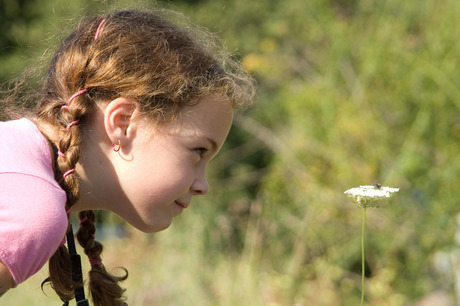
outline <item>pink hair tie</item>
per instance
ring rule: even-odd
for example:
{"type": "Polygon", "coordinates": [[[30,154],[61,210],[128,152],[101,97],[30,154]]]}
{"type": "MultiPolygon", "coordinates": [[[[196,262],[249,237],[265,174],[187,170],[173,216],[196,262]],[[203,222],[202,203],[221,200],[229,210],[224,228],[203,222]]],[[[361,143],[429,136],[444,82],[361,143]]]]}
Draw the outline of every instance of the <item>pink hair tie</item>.
{"type": "Polygon", "coordinates": [[[75,171],[75,168],[73,168],[67,171],[63,174],[63,178],[64,178],[70,174],[75,171]]]}
{"type": "Polygon", "coordinates": [[[60,151],[58,151],[58,155],[62,157],[65,157],[65,154],[60,151]]]}
{"type": "Polygon", "coordinates": [[[81,218],[80,224],[82,224],[88,219],[86,215],[82,220],[81,218]]]}
{"type": "Polygon", "coordinates": [[[61,109],[69,109],[70,104],[73,99],[82,94],[88,91],[86,90],[88,89],[84,89],[82,90],[81,90],[77,92],[69,98],[69,99],[66,105],[62,106],[61,109]]]}
{"type": "Polygon", "coordinates": [[[78,120],[76,120],[72,122],[66,127],[67,132],[68,130],[69,132],[70,127],[74,126],[75,125],[80,121],[78,120]]]}
{"type": "Polygon", "coordinates": [[[107,19],[103,19],[100,23],[95,34],[94,40],[97,40],[99,36],[100,31],[102,26],[106,20],[107,19]]]}
{"type": "Polygon", "coordinates": [[[88,257],[89,261],[91,266],[98,265],[102,263],[102,260],[97,260],[93,259],[90,257],[88,257]]]}

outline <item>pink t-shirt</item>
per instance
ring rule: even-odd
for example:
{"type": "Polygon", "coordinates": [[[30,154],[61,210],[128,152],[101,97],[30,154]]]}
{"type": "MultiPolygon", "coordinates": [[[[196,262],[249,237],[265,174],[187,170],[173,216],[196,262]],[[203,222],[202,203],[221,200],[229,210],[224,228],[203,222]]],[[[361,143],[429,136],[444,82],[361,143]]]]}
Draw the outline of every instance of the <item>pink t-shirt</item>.
{"type": "Polygon", "coordinates": [[[39,270],[49,259],[57,249],[65,234],[67,227],[67,218],[65,210],[66,195],[55,180],[52,165],[52,158],[49,144],[34,124],[29,119],[22,119],[14,121],[0,122],[0,259],[10,271],[14,279],[14,288],[39,270]]]}

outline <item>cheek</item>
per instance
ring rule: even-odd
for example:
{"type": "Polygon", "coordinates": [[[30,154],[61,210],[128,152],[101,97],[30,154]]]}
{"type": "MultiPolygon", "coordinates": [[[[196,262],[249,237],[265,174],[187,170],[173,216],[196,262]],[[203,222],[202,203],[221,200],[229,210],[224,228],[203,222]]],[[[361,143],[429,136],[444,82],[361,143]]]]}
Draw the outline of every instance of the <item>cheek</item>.
{"type": "Polygon", "coordinates": [[[135,179],[128,181],[129,187],[131,193],[130,197],[131,199],[143,202],[170,201],[176,200],[177,197],[188,190],[193,182],[193,169],[179,162],[164,162],[162,163],[152,163],[144,166],[140,169],[142,173],[135,179]]]}
{"type": "Polygon", "coordinates": [[[139,148],[138,154],[134,154],[134,160],[127,165],[130,168],[128,178],[124,180],[128,187],[130,194],[130,199],[140,201],[149,201],[161,198],[165,200],[172,197],[174,201],[178,195],[187,191],[193,182],[194,178],[194,167],[190,157],[182,148],[177,146],[173,143],[168,145],[164,143],[164,139],[157,139],[157,142],[146,145],[143,149],[139,148]]]}

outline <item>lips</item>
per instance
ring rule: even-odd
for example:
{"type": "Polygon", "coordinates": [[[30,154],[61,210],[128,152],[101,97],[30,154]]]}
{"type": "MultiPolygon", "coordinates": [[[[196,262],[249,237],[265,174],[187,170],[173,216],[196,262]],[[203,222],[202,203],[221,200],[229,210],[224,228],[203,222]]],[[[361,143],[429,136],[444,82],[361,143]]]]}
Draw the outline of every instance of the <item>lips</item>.
{"type": "Polygon", "coordinates": [[[175,201],[175,203],[183,208],[187,208],[189,205],[190,204],[184,203],[180,203],[182,202],[175,201]]]}

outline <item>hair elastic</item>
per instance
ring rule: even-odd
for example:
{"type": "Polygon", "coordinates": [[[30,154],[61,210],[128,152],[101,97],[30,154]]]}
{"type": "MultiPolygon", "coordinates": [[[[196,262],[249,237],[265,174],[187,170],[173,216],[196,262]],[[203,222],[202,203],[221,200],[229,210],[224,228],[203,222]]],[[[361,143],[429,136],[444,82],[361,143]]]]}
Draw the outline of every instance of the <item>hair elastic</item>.
{"type": "Polygon", "coordinates": [[[92,259],[92,258],[88,256],[89,261],[91,266],[98,265],[102,263],[102,260],[98,260],[92,259]]]}
{"type": "Polygon", "coordinates": [[[74,126],[75,125],[80,121],[78,120],[76,120],[72,122],[66,127],[67,132],[68,130],[69,132],[70,127],[74,126]]]}
{"type": "Polygon", "coordinates": [[[62,106],[61,109],[69,109],[70,104],[73,99],[82,94],[88,91],[86,90],[88,89],[84,89],[82,90],[81,90],[77,92],[69,98],[69,99],[66,105],[62,106]]]}
{"type": "Polygon", "coordinates": [[[58,155],[62,157],[66,157],[64,156],[66,155],[59,150],[58,151],[58,155]]]}
{"type": "Polygon", "coordinates": [[[82,224],[88,219],[86,215],[84,218],[80,220],[80,224],[82,224]]]}
{"type": "Polygon", "coordinates": [[[94,40],[97,40],[99,36],[99,32],[100,32],[102,26],[106,20],[107,19],[103,19],[100,23],[95,34],[94,40]]]}
{"type": "Polygon", "coordinates": [[[70,174],[75,171],[75,168],[73,168],[67,171],[63,174],[63,178],[64,178],[70,174]]]}

